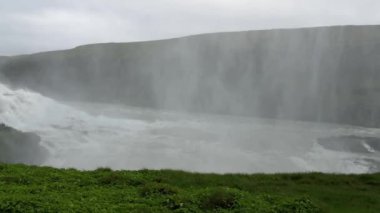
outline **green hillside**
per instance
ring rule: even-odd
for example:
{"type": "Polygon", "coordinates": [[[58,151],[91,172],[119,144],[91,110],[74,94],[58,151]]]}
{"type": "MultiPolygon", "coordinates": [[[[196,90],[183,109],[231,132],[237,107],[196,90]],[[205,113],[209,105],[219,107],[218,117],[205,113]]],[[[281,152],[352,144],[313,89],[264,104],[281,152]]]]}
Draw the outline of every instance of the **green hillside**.
{"type": "Polygon", "coordinates": [[[208,212],[335,212],[380,212],[380,174],[350,175],[340,175],[313,173],[307,174],[256,174],[252,175],[234,174],[219,175],[215,174],[202,174],[168,170],[154,171],[150,170],[130,171],[115,171],[105,168],[98,169],[94,171],[80,171],[73,169],[56,169],[52,168],[20,165],[0,164],[0,212],[208,212]]]}

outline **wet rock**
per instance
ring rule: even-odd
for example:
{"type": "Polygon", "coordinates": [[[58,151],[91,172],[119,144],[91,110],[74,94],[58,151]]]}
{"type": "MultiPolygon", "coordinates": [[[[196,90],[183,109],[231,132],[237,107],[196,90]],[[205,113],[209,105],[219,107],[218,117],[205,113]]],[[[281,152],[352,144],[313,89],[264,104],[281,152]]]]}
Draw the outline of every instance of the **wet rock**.
{"type": "Polygon", "coordinates": [[[33,133],[25,133],[12,128],[7,126],[3,124],[0,124],[0,162],[9,163],[18,163],[33,164],[37,165],[41,164],[45,161],[48,154],[48,150],[40,145],[40,137],[33,133]]]}

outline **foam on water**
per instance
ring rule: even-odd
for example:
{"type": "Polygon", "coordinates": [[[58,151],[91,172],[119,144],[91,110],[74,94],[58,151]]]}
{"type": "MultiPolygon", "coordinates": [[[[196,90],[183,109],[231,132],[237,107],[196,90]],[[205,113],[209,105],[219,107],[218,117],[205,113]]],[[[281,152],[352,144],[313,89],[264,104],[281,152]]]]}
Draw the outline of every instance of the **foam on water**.
{"type": "Polygon", "coordinates": [[[73,167],[81,169],[93,169],[99,167],[110,167],[114,169],[140,169],[145,168],[160,169],[165,168],[204,172],[297,172],[312,171],[350,173],[359,173],[372,172],[378,170],[375,164],[380,162],[379,152],[375,152],[364,155],[353,153],[328,150],[316,143],[317,138],[341,135],[358,135],[376,137],[380,137],[380,130],[314,123],[256,119],[227,116],[175,113],[111,105],[75,104],[66,105],[36,93],[25,90],[13,90],[0,83],[0,121],[19,130],[36,132],[42,139],[41,144],[50,150],[50,157],[45,164],[57,167],[73,167]]]}

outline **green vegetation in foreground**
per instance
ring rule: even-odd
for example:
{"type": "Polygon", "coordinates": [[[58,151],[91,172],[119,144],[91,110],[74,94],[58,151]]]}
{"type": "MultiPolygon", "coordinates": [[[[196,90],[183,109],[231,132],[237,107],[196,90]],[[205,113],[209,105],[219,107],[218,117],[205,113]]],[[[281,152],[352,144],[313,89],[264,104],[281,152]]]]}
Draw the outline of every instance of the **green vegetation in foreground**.
{"type": "Polygon", "coordinates": [[[261,174],[249,175],[233,174],[223,175],[190,173],[179,171],[164,170],[158,171],[147,170],[135,171],[113,171],[105,168],[92,171],[80,171],[72,169],[57,169],[45,167],[18,165],[0,164],[0,212],[171,212],[214,212],[311,212],[380,212],[380,174],[350,175],[336,175],[316,173],[304,174],[281,174],[267,175],[261,174]]]}

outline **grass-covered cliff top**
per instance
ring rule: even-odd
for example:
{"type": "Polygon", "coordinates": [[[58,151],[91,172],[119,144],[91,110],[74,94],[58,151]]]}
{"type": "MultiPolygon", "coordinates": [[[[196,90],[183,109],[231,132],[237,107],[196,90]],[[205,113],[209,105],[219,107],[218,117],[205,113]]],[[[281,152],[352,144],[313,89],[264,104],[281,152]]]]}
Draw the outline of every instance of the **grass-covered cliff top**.
{"type": "Polygon", "coordinates": [[[282,174],[266,175],[262,174],[248,175],[229,174],[225,175],[189,173],[185,172],[165,170],[159,171],[146,170],[136,171],[113,171],[109,169],[100,169],[93,171],[80,171],[72,169],[56,169],[52,168],[20,165],[0,164],[0,212],[171,212],[203,212],[207,211],[228,212],[380,212],[380,174],[350,175],[336,175],[315,173],[305,174],[282,174]]]}

